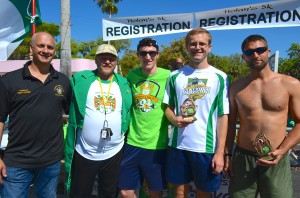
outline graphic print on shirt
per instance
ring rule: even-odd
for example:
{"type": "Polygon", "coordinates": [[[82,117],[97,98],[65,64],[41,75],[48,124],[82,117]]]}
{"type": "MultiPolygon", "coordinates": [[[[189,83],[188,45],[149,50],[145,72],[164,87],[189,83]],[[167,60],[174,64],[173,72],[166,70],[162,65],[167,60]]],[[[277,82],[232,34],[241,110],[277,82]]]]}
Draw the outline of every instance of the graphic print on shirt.
{"type": "Polygon", "coordinates": [[[105,109],[107,114],[115,111],[116,107],[116,98],[114,98],[111,94],[109,97],[105,96],[104,95],[105,99],[99,94],[94,96],[94,103],[95,109],[100,111],[101,113],[105,113],[105,109]]]}
{"type": "Polygon", "coordinates": [[[191,100],[195,101],[198,99],[204,99],[205,96],[209,93],[211,88],[206,86],[208,79],[199,79],[195,77],[196,78],[189,78],[188,81],[187,85],[185,86],[183,90],[183,94],[188,96],[188,98],[193,99],[191,100]]]}
{"type": "Polygon", "coordinates": [[[160,88],[159,84],[154,81],[150,80],[143,80],[136,83],[136,88],[134,91],[134,99],[136,103],[136,108],[143,112],[148,112],[155,108],[155,103],[159,102],[158,101],[157,95],[158,95],[160,88]]]}

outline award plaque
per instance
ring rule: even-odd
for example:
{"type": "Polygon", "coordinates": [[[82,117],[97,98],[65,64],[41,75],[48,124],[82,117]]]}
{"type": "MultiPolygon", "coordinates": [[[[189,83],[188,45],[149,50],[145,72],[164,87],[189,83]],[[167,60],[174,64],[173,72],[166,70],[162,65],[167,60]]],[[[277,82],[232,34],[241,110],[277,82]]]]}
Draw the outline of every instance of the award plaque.
{"type": "Polygon", "coordinates": [[[198,120],[194,116],[196,113],[196,106],[193,101],[192,99],[188,98],[183,102],[183,103],[180,108],[181,110],[181,114],[184,119],[191,120],[193,121],[198,120]]]}
{"type": "Polygon", "coordinates": [[[272,148],[270,140],[267,138],[263,132],[260,132],[256,137],[253,143],[254,146],[256,151],[260,157],[261,159],[268,160],[273,160],[273,157],[268,155],[269,152],[272,152],[272,148]]]}

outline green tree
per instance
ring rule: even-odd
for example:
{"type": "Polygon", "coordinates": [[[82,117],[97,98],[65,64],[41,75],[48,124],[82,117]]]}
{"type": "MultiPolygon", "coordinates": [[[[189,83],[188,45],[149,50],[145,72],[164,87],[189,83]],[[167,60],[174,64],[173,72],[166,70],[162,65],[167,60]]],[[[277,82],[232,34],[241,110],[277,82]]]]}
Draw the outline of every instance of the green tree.
{"type": "MultiPolygon", "coordinates": [[[[16,49],[10,56],[8,59],[11,60],[24,60],[29,59],[29,55],[30,51],[29,47],[30,45],[32,35],[30,33],[21,43],[16,49]]],[[[42,25],[38,26],[36,32],[47,32],[50,34],[57,40],[57,38],[60,34],[58,25],[54,23],[47,23],[43,22],[42,25]]]]}
{"type": "MultiPolygon", "coordinates": [[[[102,44],[106,44],[108,42],[104,41],[103,41],[102,37],[100,37],[95,41],[91,41],[87,42],[87,41],[82,42],[79,46],[79,50],[78,51],[81,56],[88,59],[94,59],[95,57],[98,46],[102,44]]],[[[127,39],[123,39],[121,40],[117,40],[113,41],[112,40],[110,44],[115,47],[118,53],[119,54],[129,48],[131,44],[131,40],[127,39]]]]}
{"type": "Polygon", "coordinates": [[[281,73],[292,76],[298,79],[300,79],[300,44],[295,43],[294,42],[288,50],[287,50],[289,58],[285,59],[280,59],[279,64],[279,73],[281,73]]]}
{"type": "Polygon", "coordinates": [[[185,46],[185,42],[184,37],[182,37],[178,40],[175,40],[170,43],[170,46],[164,45],[162,45],[162,49],[161,49],[159,58],[157,62],[158,62],[158,66],[161,67],[168,69],[170,69],[171,65],[173,65],[175,62],[177,57],[181,57],[184,61],[184,63],[188,63],[188,55],[185,46]]]}
{"type": "MultiPolygon", "coordinates": [[[[97,0],[97,1],[97,5],[100,7],[102,12],[110,15],[110,16],[118,13],[118,6],[117,8],[116,3],[118,3],[123,0],[97,0]]],[[[96,0],[93,0],[95,1],[96,1],[96,0]]]]}
{"type": "Polygon", "coordinates": [[[97,45],[96,41],[84,41],[80,44],[79,49],[79,53],[82,57],[92,59],[92,57],[90,55],[93,49],[97,47],[97,45]]]}
{"type": "Polygon", "coordinates": [[[119,65],[120,65],[122,70],[122,74],[125,76],[127,76],[128,73],[132,68],[137,67],[140,65],[140,61],[137,55],[135,50],[126,50],[122,58],[122,59],[119,60],[119,65]]]}
{"type": "Polygon", "coordinates": [[[249,71],[248,67],[241,57],[241,54],[236,53],[229,56],[221,56],[210,53],[208,58],[208,62],[212,65],[228,74],[231,80],[236,80],[247,75],[249,71]]]}
{"type": "MultiPolygon", "coordinates": [[[[80,44],[78,44],[75,40],[71,39],[71,57],[73,58],[77,58],[81,57],[80,54],[80,44]]],[[[59,42],[56,46],[56,58],[61,58],[61,53],[60,55],[61,47],[61,42],[59,42]]]]}

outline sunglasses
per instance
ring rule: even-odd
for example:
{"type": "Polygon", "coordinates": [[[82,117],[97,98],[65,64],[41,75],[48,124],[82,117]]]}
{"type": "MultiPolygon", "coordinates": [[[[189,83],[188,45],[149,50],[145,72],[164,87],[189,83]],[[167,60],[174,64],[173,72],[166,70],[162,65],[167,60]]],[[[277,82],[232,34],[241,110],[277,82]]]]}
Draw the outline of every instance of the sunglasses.
{"type": "Polygon", "coordinates": [[[138,52],[139,56],[144,57],[148,54],[151,56],[149,57],[153,57],[152,58],[156,56],[158,53],[157,51],[140,51],[138,52]]]}
{"type": "Polygon", "coordinates": [[[252,56],[254,53],[255,51],[258,55],[262,54],[268,50],[268,48],[266,47],[261,47],[254,49],[250,49],[243,52],[244,55],[248,56],[252,56]]]}
{"type": "Polygon", "coordinates": [[[106,61],[105,62],[108,60],[111,62],[113,62],[117,61],[117,58],[116,57],[108,56],[99,56],[99,60],[102,62],[106,61]]]}

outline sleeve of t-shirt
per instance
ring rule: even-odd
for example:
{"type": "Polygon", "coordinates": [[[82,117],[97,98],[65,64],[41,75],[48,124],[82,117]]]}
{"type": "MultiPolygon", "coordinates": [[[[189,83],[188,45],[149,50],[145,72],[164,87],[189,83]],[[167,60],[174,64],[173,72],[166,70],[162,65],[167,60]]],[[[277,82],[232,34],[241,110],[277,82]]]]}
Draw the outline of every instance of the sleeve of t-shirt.
{"type": "Polygon", "coordinates": [[[1,80],[3,80],[1,77],[0,82],[0,122],[3,122],[3,124],[6,120],[9,112],[9,95],[7,91],[6,87],[3,81],[1,80]]]}
{"type": "Polygon", "coordinates": [[[165,92],[164,94],[163,103],[168,105],[174,107],[174,100],[173,102],[172,97],[170,97],[171,90],[172,88],[170,82],[170,76],[167,81],[165,92]]]}
{"type": "Polygon", "coordinates": [[[69,114],[70,106],[72,95],[72,91],[73,91],[71,86],[70,81],[69,81],[66,86],[65,102],[64,106],[63,104],[64,112],[64,113],[68,115],[69,114]]]}
{"type": "Polygon", "coordinates": [[[229,114],[229,98],[228,94],[229,86],[229,79],[227,75],[225,76],[223,76],[224,84],[222,96],[220,99],[222,99],[219,101],[218,110],[218,115],[222,115],[229,114]]]}

